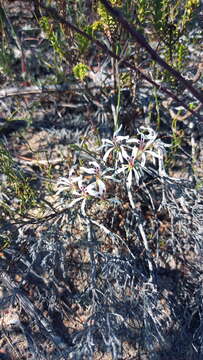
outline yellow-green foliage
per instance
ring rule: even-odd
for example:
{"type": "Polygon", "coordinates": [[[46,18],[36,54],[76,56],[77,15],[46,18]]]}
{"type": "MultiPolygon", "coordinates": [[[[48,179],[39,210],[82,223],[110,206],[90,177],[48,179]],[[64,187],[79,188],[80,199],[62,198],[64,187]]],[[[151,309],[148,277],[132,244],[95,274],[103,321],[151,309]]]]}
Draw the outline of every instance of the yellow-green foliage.
{"type": "MultiPolygon", "coordinates": [[[[97,12],[100,17],[100,22],[103,27],[104,31],[108,31],[111,33],[112,33],[117,30],[118,25],[117,21],[110,15],[103,4],[99,1],[98,5],[97,12]]],[[[110,0],[110,1],[113,6],[120,7],[122,6],[122,0],[110,0]]]]}
{"type": "Polygon", "coordinates": [[[176,65],[178,70],[181,70],[182,68],[184,58],[186,55],[188,51],[187,48],[187,46],[181,43],[179,45],[178,43],[177,50],[177,61],[176,65]]]}
{"type": "Polygon", "coordinates": [[[130,72],[126,72],[122,73],[122,71],[119,75],[120,87],[123,88],[131,88],[133,86],[133,82],[132,75],[130,72]]]}
{"type": "Polygon", "coordinates": [[[200,0],[178,0],[174,1],[170,0],[137,0],[135,3],[136,10],[136,14],[138,18],[141,23],[152,22],[157,31],[165,31],[170,24],[174,27],[174,31],[182,31],[185,26],[190,22],[194,15],[194,11],[200,6],[200,0]]]}
{"type": "MultiPolygon", "coordinates": [[[[80,34],[77,34],[76,37],[77,44],[80,52],[83,56],[88,47],[91,43],[87,38],[80,34]]],[[[96,21],[91,24],[84,27],[83,30],[84,32],[93,37],[94,37],[94,35],[95,31],[100,30],[102,30],[101,22],[100,21],[96,21]]]]}
{"type": "Polygon", "coordinates": [[[200,0],[187,0],[185,5],[185,9],[183,19],[183,25],[184,25],[188,22],[189,22],[193,15],[193,11],[200,6],[200,0]]]}
{"type": "Polygon", "coordinates": [[[62,48],[58,37],[57,32],[54,31],[53,26],[50,22],[50,20],[48,17],[44,16],[40,19],[39,23],[46,36],[54,50],[57,55],[58,55],[61,61],[64,56],[64,52],[62,48]]]}
{"type": "Polygon", "coordinates": [[[200,0],[178,0],[174,1],[170,0],[138,0],[135,2],[136,14],[143,31],[144,31],[146,24],[152,26],[151,36],[156,38],[159,42],[159,49],[162,48],[165,60],[180,70],[184,65],[184,59],[187,52],[187,27],[192,20],[200,4],[200,0]],[[183,35],[186,35],[184,39],[183,41],[183,35]]]}
{"type": "MultiPolygon", "coordinates": [[[[87,38],[80,34],[78,34],[76,35],[76,39],[78,46],[79,50],[81,54],[85,54],[84,53],[87,49],[90,43],[90,42],[87,38]]],[[[87,26],[82,30],[86,33],[92,36],[93,35],[92,28],[91,26],[87,26]]]]}
{"type": "Polygon", "coordinates": [[[73,67],[73,73],[76,78],[80,80],[84,80],[84,78],[88,75],[89,69],[90,68],[86,65],[82,63],[79,63],[73,67]]]}
{"type": "Polygon", "coordinates": [[[150,7],[150,2],[147,0],[137,0],[136,5],[136,13],[140,23],[144,23],[146,20],[148,16],[150,7]]]}
{"type": "MultiPolygon", "coordinates": [[[[7,194],[7,197],[16,197],[17,201],[18,201],[19,207],[17,211],[22,214],[27,210],[25,209],[31,208],[36,202],[36,193],[29,184],[30,179],[26,178],[24,174],[20,170],[16,168],[15,164],[9,152],[5,148],[4,146],[0,144],[0,172],[5,178],[5,182],[1,184],[1,192],[7,194]]],[[[7,209],[6,199],[5,204],[1,201],[1,205],[7,209]]]]}
{"type": "Polygon", "coordinates": [[[172,148],[173,152],[177,152],[175,151],[181,146],[182,140],[184,137],[184,131],[182,130],[178,130],[177,123],[177,118],[174,118],[172,121],[172,130],[173,134],[172,143],[172,148]]]}
{"type": "Polygon", "coordinates": [[[10,245],[10,240],[8,236],[1,236],[0,234],[0,251],[4,250],[6,248],[10,245]]]}

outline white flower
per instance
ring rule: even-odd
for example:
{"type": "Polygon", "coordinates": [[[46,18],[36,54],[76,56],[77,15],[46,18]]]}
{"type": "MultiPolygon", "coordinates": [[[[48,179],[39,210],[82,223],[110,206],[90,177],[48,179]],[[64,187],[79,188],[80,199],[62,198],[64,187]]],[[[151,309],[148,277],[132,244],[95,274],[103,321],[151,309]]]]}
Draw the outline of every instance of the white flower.
{"type": "Polygon", "coordinates": [[[77,187],[77,185],[76,185],[81,178],[81,176],[77,176],[74,174],[75,170],[73,169],[71,169],[67,178],[65,177],[60,177],[57,183],[57,187],[59,187],[59,190],[57,191],[57,195],[61,193],[63,191],[74,191],[77,187]]]}
{"type": "Polygon", "coordinates": [[[92,183],[88,185],[84,185],[81,176],[78,182],[78,189],[73,191],[73,194],[77,196],[79,196],[78,197],[74,199],[70,204],[69,202],[68,208],[70,208],[74,206],[77,203],[81,201],[81,210],[83,215],[87,215],[85,213],[85,209],[86,201],[92,197],[98,197],[100,196],[99,192],[95,190],[95,183],[92,183]]]}
{"type": "Polygon", "coordinates": [[[88,163],[93,165],[93,168],[81,167],[80,170],[88,174],[93,175],[96,177],[96,185],[98,186],[99,192],[98,192],[100,197],[103,198],[106,192],[106,186],[104,180],[108,180],[110,179],[114,180],[115,179],[111,176],[105,174],[114,169],[108,168],[103,171],[102,170],[100,165],[95,161],[88,163]]]}
{"type": "Polygon", "coordinates": [[[128,142],[135,142],[136,140],[137,139],[132,139],[129,141],[129,136],[122,136],[118,135],[122,127],[122,124],[118,129],[118,130],[114,132],[112,140],[106,139],[102,139],[103,144],[100,148],[100,149],[108,147],[109,148],[106,152],[103,158],[104,162],[106,162],[111,152],[114,152],[116,155],[120,163],[123,163],[123,156],[122,152],[125,147],[126,147],[130,148],[127,145],[128,142]]]}
{"type": "Polygon", "coordinates": [[[95,189],[94,191],[95,185],[95,183],[92,183],[88,185],[84,185],[83,183],[83,179],[81,177],[78,182],[78,190],[74,190],[73,193],[75,195],[77,195],[82,198],[86,199],[90,196],[94,196],[92,197],[98,196],[98,193],[95,189]]]}
{"type": "Polygon", "coordinates": [[[146,162],[146,158],[147,154],[151,155],[153,160],[154,165],[155,163],[155,158],[161,159],[160,158],[160,152],[158,151],[156,152],[150,149],[156,148],[155,147],[157,134],[153,129],[146,127],[141,126],[139,131],[139,128],[138,130],[138,134],[141,135],[141,139],[139,140],[137,140],[138,147],[137,154],[137,160],[138,158],[140,160],[140,164],[142,168],[145,166],[146,162]],[[144,132],[148,131],[147,132],[147,133],[144,132]]]}
{"type": "Polygon", "coordinates": [[[159,174],[162,178],[163,177],[167,176],[164,165],[164,156],[166,152],[166,147],[170,147],[171,146],[170,144],[166,144],[161,141],[162,140],[157,140],[154,145],[154,147],[157,151],[157,156],[159,160],[159,174]]]}
{"type": "Polygon", "coordinates": [[[109,170],[105,170],[102,174],[101,166],[95,161],[91,162],[88,163],[94,166],[92,168],[80,167],[80,170],[87,173],[87,174],[91,174],[96,176],[97,177],[101,178],[104,173],[108,171],[109,170]]]}
{"type": "Polygon", "coordinates": [[[157,133],[151,128],[142,126],[141,126],[139,131],[139,129],[137,130],[138,134],[142,135],[141,136],[141,140],[145,141],[146,140],[151,143],[156,139],[157,135],[157,133]],[[146,132],[147,130],[147,134],[146,132]]]}
{"type": "Polygon", "coordinates": [[[132,180],[134,175],[137,185],[139,185],[139,180],[141,173],[141,164],[137,162],[137,157],[138,149],[137,147],[133,147],[132,152],[130,157],[124,149],[123,154],[124,159],[129,163],[125,164],[121,164],[123,165],[118,169],[116,173],[126,172],[128,173],[127,180],[127,186],[129,190],[132,185],[132,180]],[[138,165],[139,167],[136,166],[138,165]]]}

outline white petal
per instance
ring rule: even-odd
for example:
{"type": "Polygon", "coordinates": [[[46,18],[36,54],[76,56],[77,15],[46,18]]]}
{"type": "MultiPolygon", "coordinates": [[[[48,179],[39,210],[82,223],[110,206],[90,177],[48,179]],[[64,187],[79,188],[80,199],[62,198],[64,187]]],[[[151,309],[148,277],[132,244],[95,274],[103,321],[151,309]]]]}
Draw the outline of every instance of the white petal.
{"type": "Polygon", "coordinates": [[[98,152],[107,146],[107,145],[104,144],[102,145],[95,150],[98,151],[98,152]]]}
{"type": "Polygon", "coordinates": [[[83,184],[83,180],[81,176],[80,179],[78,181],[78,186],[80,190],[83,190],[84,186],[83,184]]]}
{"type": "Polygon", "coordinates": [[[132,155],[134,159],[136,157],[138,152],[138,148],[135,146],[134,146],[132,151],[132,155]]]}
{"type": "Polygon", "coordinates": [[[106,162],[111,152],[112,150],[113,152],[113,148],[111,146],[111,148],[107,150],[103,158],[103,161],[106,162]]]}
{"type": "Polygon", "coordinates": [[[101,196],[106,192],[106,188],[105,184],[102,180],[98,179],[97,181],[99,188],[99,193],[101,196]]]}
{"type": "Polygon", "coordinates": [[[168,144],[161,141],[162,140],[157,139],[154,144],[155,149],[156,148],[160,148],[171,147],[172,145],[173,144],[168,144]]]}
{"type": "Polygon", "coordinates": [[[122,164],[124,159],[123,160],[122,152],[120,151],[116,154],[118,154],[118,158],[120,163],[122,164]]]}
{"type": "Polygon", "coordinates": [[[107,139],[102,139],[103,145],[103,146],[106,145],[105,143],[107,143],[107,145],[115,146],[114,145],[114,144],[111,140],[107,139]]]}
{"type": "Polygon", "coordinates": [[[82,203],[81,204],[81,211],[84,217],[85,215],[86,217],[85,207],[86,203],[86,199],[83,199],[82,203]]]}
{"type": "Polygon", "coordinates": [[[131,138],[126,141],[128,143],[137,143],[141,142],[137,139],[135,138],[131,138]]]}
{"type": "Polygon", "coordinates": [[[74,168],[70,168],[69,173],[69,177],[76,176],[75,173],[76,169],[74,168]]]}
{"type": "Polygon", "coordinates": [[[132,185],[132,171],[133,170],[129,171],[129,174],[127,178],[127,186],[129,189],[132,185]]]}
{"type": "Polygon", "coordinates": [[[166,173],[164,165],[163,159],[159,159],[159,174],[161,177],[166,176],[166,173]]]}
{"type": "Polygon", "coordinates": [[[114,176],[105,176],[104,179],[105,179],[109,180],[107,179],[115,181],[115,182],[119,182],[121,181],[117,179],[116,180],[114,176]]]}
{"type": "Polygon", "coordinates": [[[75,204],[83,199],[83,197],[80,197],[75,199],[70,203],[68,204],[68,208],[70,208],[74,206],[75,204]]]}
{"type": "Polygon", "coordinates": [[[146,157],[145,153],[143,153],[141,159],[141,166],[144,167],[146,162],[146,157]]]}
{"type": "Polygon", "coordinates": [[[100,166],[96,161],[93,161],[89,163],[92,164],[95,168],[96,169],[100,170],[100,166]]]}
{"type": "Polygon", "coordinates": [[[65,191],[67,191],[67,186],[66,188],[64,187],[60,188],[56,193],[56,197],[57,196],[62,192],[65,191]]]}
{"type": "Polygon", "coordinates": [[[74,190],[73,189],[72,194],[77,196],[81,196],[81,190],[80,192],[76,190],[74,190]]]}
{"type": "Polygon", "coordinates": [[[149,150],[144,153],[147,153],[151,155],[151,156],[159,159],[163,158],[163,155],[159,153],[160,154],[158,154],[153,151],[149,150]]]}
{"type": "Polygon", "coordinates": [[[93,183],[91,184],[89,184],[85,189],[85,190],[89,195],[94,197],[98,197],[98,193],[95,189],[95,185],[97,184],[93,183]]]}
{"type": "Polygon", "coordinates": [[[120,143],[121,142],[124,140],[128,140],[129,138],[129,136],[116,136],[116,142],[120,143]]]}
{"type": "Polygon", "coordinates": [[[63,186],[64,189],[67,190],[72,187],[73,183],[75,183],[79,181],[81,177],[79,175],[78,177],[74,176],[76,177],[71,177],[67,178],[63,177],[59,178],[59,180],[57,182],[57,186],[63,186]]]}
{"type": "Polygon", "coordinates": [[[128,161],[130,157],[129,156],[123,147],[121,147],[121,153],[123,158],[128,161]]]}
{"type": "Polygon", "coordinates": [[[105,174],[109,172],[110,170],[111,172],[115,170],[112,168],[106,168],[102,173],[102,175],[101,176],[106,178],[105,174]]]}
{"type": "Polygon", "coordinates": [[[58,182],[57,180],[57,185],[64,185],[69,186],[71,184],[70,179],[71,178],[60,177],[62,178],[59,178],[58,182]]]}
{"type": "Polygon", "coordinates": [[[120,172],[125,172],[125,170],[126,170],[128,166],[126,165],[122,165],[118,170],[117,169],[115,173],[116,175],[122,173],[120,172]]]}
{"type": "Polygon", "coordinates": [[[152,140],[153,139],[154,141],[157,136],[156,132],[151,128],[142,126],[139,128],[142,130],[141,132],[138,128],[138,133],[143,136],[144,139],[152,140]],[[148,132],[148,134],[144,134],[143,131],[146,131],[148,132]]]}
{"type": "Polygon", "coordinates": [[[137,185],[139,185],[139,180],[140,178],[137,170],[133,169],[134,174],[136,181],[137,185]]]}
{"type": "Polygon", "coordinates": [[[91,168],[81,167],[80,168],[81,171],[86,173],[89,174],[95,174],[96,171],[95,168],[91,168]]]}
{"type": "Polygon", "coordinates": [[[114,132],[113,137],[117,137],[118,134],[122,128],[122,123],[119,128],[114,132]]]}
{"type": "Polygon", "coordinates": [[[100,195],[100,193],[99,192],[92,189],[89,191],[88,192],[88,193],[90,196],[98,198],[100,195]]]}

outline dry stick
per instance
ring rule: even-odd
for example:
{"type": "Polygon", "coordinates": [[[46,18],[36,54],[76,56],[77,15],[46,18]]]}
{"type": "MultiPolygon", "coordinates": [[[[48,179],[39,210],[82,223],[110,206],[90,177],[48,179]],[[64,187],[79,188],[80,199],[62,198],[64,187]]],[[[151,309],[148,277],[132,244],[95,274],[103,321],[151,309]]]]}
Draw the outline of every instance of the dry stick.
{"type": "MultiPolygon", "coordinates": [[[[202,117],[191,109],[182,101],[175,95],[169,90],[167,89],[163,86],[158,84],[149,77],[140,69],[134,65],[130,64],[128,61],[121,59],[121,57],[117,55],[113,52],[104,44],[90,35],[81,30],[71,23],[65,20],[59,15],[55,9],[51,7],[47,7],[42,4],[39,5],[45,10],[46,14],[54,19],[59,22],[68,26],[69,28],[78,33],[93,43],[94,43],[100,48],[104,51],[104,53],[108,54],[119,61],[122,61],[122,64],[126,66],[126,67],[138,72],[141,76],[144,79],[160,90],[161,90],[170,97],[171,97],[178,103],[191,113],[193,116],[197,117],[199,121],[203,121],[202,117]]],[[[184,83],[185,81],[188,87],[188,82],[184,79],[184,83]]],[[[193,89],[196,91],[194,88],[193,89]]]]}
{"type": "Polygon", "coordinates": [[[203,94],[201,93],[193,87],[189,81],[184,78],[181,74],[162,59],[158,54],[149,44],[141,33],[137,31],[133,25],[132,25],[123,17],[121,12],[116,8],[111,6],[111,5],[108,0],[101,0],[101,1],[108,11],[113,17],[117,19],[117,20],[126,31],[131,34],[134,39],[138,42],[140,46],[146,50],[151,56],[152,59],[156,61],[159,65],[168,71],[179,81],[183,84],[185,88],[189,90],[194,97],[196,97],[203,105],[203,94]]]}
{"type": "MultiPolygon", "coordinates": [[[[84,87],[80,87],[67,84],[69,83],[63,83],[65,84],[57,85],[36,86],[33,86],[25,87],[21,88],[17,87],[7,88],[0,90],[0,99],[3,98],[12,96],[16,96],[34,94],[39,94],[57,92],[62,92],[66,91],[71,92],[82,92],[84,91],[84,87]]],[[[98,86],[93,86],[88,88],[90,89],[90,90],[98,88],[98,86]]]]}
{"type": "Polygon", "coordinates": [[[59,359],[62,359],[60,358],[66,359],[66,357],[69,352],[68,346],[60,336],[54,329],[51,324],[44,316],[37,307],[35,307],[24,292],[20,289],[17,283],[11,279],[11,278],[6,272],[2,271],[1,273],[0,271],[0,280],[6,288],[10,290],[16,297],[19,301],[25,312],[29,314],[32,318],[34,318],[41,331],[54,343],[56,347],[60,352],[61,355],[59,359]]]}

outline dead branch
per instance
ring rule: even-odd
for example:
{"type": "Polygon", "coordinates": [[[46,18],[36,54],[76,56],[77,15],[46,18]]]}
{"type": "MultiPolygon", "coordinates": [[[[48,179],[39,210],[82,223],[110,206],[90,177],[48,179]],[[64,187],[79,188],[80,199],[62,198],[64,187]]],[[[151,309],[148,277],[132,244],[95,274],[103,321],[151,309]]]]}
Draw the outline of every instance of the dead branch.
{"type": "Polygon", "coordinates": [[[25,312],[25,313],[29,314],[32,318],[34,318],[41,331],[47,336],[49,337],[51,341],[55,344],[56,348],[58,348],[60,352],[62,357],[59,357],[64,359],[66,358],[64,353],[69,352],[65,343],[60,337],[58,333],[56,335],[55,331],[52,326],[49,322],[42,314],[32,303],[23,291],[19,288],[18,284],[15,283],[6,272],[1,272],[0,275],[0,279],[1,281],[8,290],[12,291],[14,295],[19,301],[25,312]]]}
{"type": "MultiPolygon", "coordinates": [[[[178,103],[191,113],[194,117],[198,118],[199,122],[203,120],[201,116],[193,111],[193,110],[173,93],[161,84],[157,83],[144,73],[145,72],[135,65],[130,63],[119,56],[112,51],[103,43],[80,29],[59,15],[55,9],[51,7],[47,7],[40,3],[41,8],[43,8],[47,16],[49,16],[58,22],[66,25],[72,30],[77,33],[81,35],[96,45],[101,49],[107,54],[113,58],[119,60],[123,65],[140,74],[141,77],[161,91],[162,90],[167,96],[171,97],[178,103]]],[[[200,97],[203,103],[203,98],[192,86],[192,85],[181,76],[185,84],[190,88],[194,89],[195,93],[197,92],[197,98],[200,97]]],[[[167,63],[167,70],[169,65],[167,63]]]]}
{"type": "MultiPolygon", "coordinates": [[[[67,84],[63,84],[59,85],[49,85],[38,87],[40,86],[34,86],[19,88],[20,87],[7,88],[0,90],[0,98],[2,98],[14,96],[22,96],[32,94],[41,94],[45,93],[62,92],[84,92],[85,88],[83,87],[76,86],[67,84]]],[[[93,86],[88,88],[90,89],[88,90],[92,90],[99,87],[97,86],[93,86]]]]}
{"type": "Polygon", "coordinates": [[[181,74],[162,59],[158,54],[150,45],[146,40],[142,34],[136,30],[134,26],[129,23],[123,16],[121,12],[116,8],[111,6],[111,5],[108,0],[101,0],[101,1],[106,8],[113,17],[117,19],[117,20],[126,31],[131,34],[134,39],[138,42],[140,46],[146,50],[150,55],[153,60],[154,60],[162,67],[166,70],[170,72],[173,76],[175,78],[183,85],[185,89],[189,90],[191,94],[195,97],[202,103],[203,103],[203,95],[197,90],[192,86],[191,82],[190,82],[184,78],[181,74]]]}

